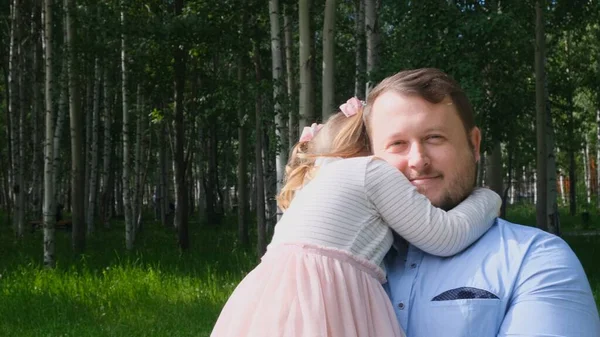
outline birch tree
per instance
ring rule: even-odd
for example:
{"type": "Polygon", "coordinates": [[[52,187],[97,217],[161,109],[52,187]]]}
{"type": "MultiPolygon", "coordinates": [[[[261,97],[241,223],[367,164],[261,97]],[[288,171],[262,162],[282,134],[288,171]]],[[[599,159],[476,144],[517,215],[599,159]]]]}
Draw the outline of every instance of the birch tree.
{"type": "Polygon", "coordinates": [[[44,154],[44,190],[43,213],[43,229],[44,233],[43,244],[44,266],[53,268],[55,265],[55,200],[54,157],[54,110],[52,98],[54,85],[53,68],[53,52],[52,47],[53,19],[52,14],[53,0],[44,0],[42,17],[44,25],[43,42],[45,73],[44,100],[45,98],[45,131],[44,154]]]}
{"type": "Polygon", "coordinates": [[[355,40],[356,40],[355,47],[355,81],[354,96],[360,99],[365,99],[364,95],[365,91],[365,19],[365,0],[355,0],[356,13],[355,40]]]}
{"type": "Polygon", "coordinates": [[[121,7],[120,18],[122,27],[121,40],[121,71],[122,117],[122,191],[123,209],[125,221],[125,228],[126,250],[132,250],[134,243],[134,229],[132,213],[132,194],[130,181],[131,179],[130,167],[131,163],[130,144],[130,127],[129,98],[127,90],[128,86],[128,60],[127,37],[125,30],[126,23],[125,18],[125,1],[121,1],[121,7]]]}
{"type": "MultiPolygon", "coordinates": [[[[260,258],[265,253],[266,249],[266,230],[265,207],[265,201],[263,167],[263,161],[262,154],[263,150],[262,139],[263,131],[262,124],[262,101],[260,89],[256,89],[255,104],[255,132],[256,136],[255,143],[255,171],[256,207],[257,229],[257,234],[258,238],[257,243],[257,253],[260,258]]],[[[262,77],[260,67],[260,59],[259,57],[257,43],[254,42],[253,52],[254,56],[255,77],[257,83],[261,83],[262,77]]]]}
{"type": "Polygon", "coordinates": [[[367,63],[367,84],[365,97],[367,97],[373,86],[373,74],[377,66],[379,55],[378,46],[379,42],[378,21],[377,10],[378,4],[378,0],[365,0],[365,30],[366,34],[367,56],[366,65],[367,63]]]}
{"type": "MultiPolygon", "coordinates": [[[[185,179],[186,175],[186,161],[184,157],[184,141],[185,137],[184,130],[184,112],[183,108],[185,84],[185,78],[186,66],[185,55],[186,51],[183,46],[176,42],[174,53],[174,83],[175,89],[174,93],[175,99],[175,116],[174,120],[175,134],[175,149],[174,154],[176,185],[176,214],[175,218],[179,221],[175,224],[178,229],[178,242],[180,249],[186,251],[189,247],[188,222],[188,205],[185,179]]],[[[181,16],[184,3],[184,0],[174,0],[176,18],[181,16]]]]}
{"type": "Polygon", "coordinates": [[[281,42],[281,31],[279,9],[279,0],[269,0],[271,39],[272,72],[273,88],[273,94],[275,121],[276,135],[280,142],[280,147],[277,152],[276,159],[276,191],[280,191],[286,164],[288,160],[288,152],[287,115],[283,113],[281,102],[284,96],[283,81],[283,68],[281,42]]]}
{"type": "Polygon", "coordinates": [[[326,0],[325,5],[325,9],[323,29],[323,51],[322,74],[323,79],[322,90],[322,121],[326,121],[333,113],[334,109],[335,85],[334,81],[335,49],[335,24],[336,4],[336,0],[326,0]]]}
{"type": "Polygon", "coordinates": [[[311,54],[312,40],[312,33],[310,25],[310,0],[299,0],[299,22],[300,26],[299,31],[300,38],[299,51],[300,56],[299,60],[300,70],[300,84],[299,111],[300,113],[299,130],[315,121],[313,103],[311,99],[313,90],[312,65],[314,58],[311,54]]]}
{"type": "MultiPolygon", "coordinates": [[[[239,87],[238,92],[238,107],[237,111],[238,123],[238,152],[237,175],[237,201],[238,207],[237,211],[238,215],[238,239],[241,245],[246,246],[249,244],[249,237],[248,214],[249,205],[248,192],[247,165],[248,148],[247,139],[247,120],[249,119],[246,111],[245,86],[245,79],[244,72],[246,72],[243,51],[238,57],[237,82],[239,87]]],[[[244,40],[244,35],[246,24],[244,17],[242,19],[241,35],[240,38],[244,40]]]]}
{"type": "Polygon", "coordinates": [[[13,196],[15,217],[13,217],[13,224],[16,231],[17,237],[22,237],[24,233],[24,214],[23,169],[22,132],[23,110],[19,103],[21,99],[19,92],[19,88],[20,66],[19,57],[21,41],[20,32],[20,22],[21,18],[20,11],[21,3],[17,0],[11,1],[11,16],[10,20],[11,24],[9,50],[9,62],[8,81],[9,101],[8,112],[9,136],[12,149],[9,149],[9,155],[11,159],[12,192],[13,196]]]}
{"type": "Polygon", "coordinates": [[[289,6],[284,5],[284,25],[285,47],[286,78],[287,86],[287,93],[289,105],[288,134],[289,135],[288,142],[288,148],[292,146],[297,142],[299,136],[298,115],[298,111],[294,108],[298,106],[296,100],[297,95],[296,88],[296,82],[294,74],[293,48],[292,29],[292,21],[290,13],[289,6]]]}
{"type": "Polygon", "coordinates": [[[79,90],[75,64],[76,55],[74,47],[75,35],[75,29],[73,23],[73,12],[75,8],[73,0],[64,0],[65,13],[66,17],[66,36],[65,47],[67,55],[67,63],[69,102],[69,106],[71,145],[71,176],[72,244],[74,252],[79,253],[83,251],[85,244],[85,235],[84,194],[84,168],[83,141],[82,128],[83,124],[81,115],[79,90]]]}
{"type": "Polygon", "coordinates": [[[537,227],[543,230],[548,230],[547,218],[547,203],[548,193],[547,178],[548,174],[547,169],[547,147],[546,128],[547,124],[546,117],[546,101],[544,85],[545,85],[545,71],[544,67],[545,61],[545,41],[544,18],[543,14],[544,8],[544,0],[537,0],[535,5],[536,15],[535,63],[536,93],[536,140],[537,148],[536,191],[536,217],[537,227]]]}
{"type": "Polygon", "coordinates": [[[111,199],[112,186],[111,182],[114,175],[112,168],[111,170],[113,153],[112,142],[112,128],[111,107],[110,100],[112,96],[112,92],[110,90],[109,77],[106,68],[103,67],[102,75],[103,79],[102,83],[104,88],[103,93],[103,129],[104,133],[103,138],[103,165],[101,181],[102,180],[100,197],[101,197],[100,206],[100,217],[105,228],[109,228],[109,216],[111,208],[109,204],[111,199]]]}

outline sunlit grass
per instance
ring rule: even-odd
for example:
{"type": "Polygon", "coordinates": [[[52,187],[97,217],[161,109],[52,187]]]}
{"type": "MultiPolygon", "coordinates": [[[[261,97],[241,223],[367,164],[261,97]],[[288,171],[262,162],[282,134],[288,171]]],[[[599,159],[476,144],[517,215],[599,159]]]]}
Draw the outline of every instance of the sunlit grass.
{"type": "Polygon", "coordinates": [[[177,248],[174,231],[152,224],[140,235],[135,252],[127,253],[124,248],[124,232],[121,227],[101,231],[88,241],[87,254],[76,258],[70,254],[70,234],[57,230],[57,266],[55,270],[47,270],[42,267],[41,233],[37,232],[21,242],[15,242],[9,229],[2,225],[1,235],[0,284],[0,336],[208,336],[220,309],[237,284],[256,262],[256,256],[235,247],[235,231],[216,228],[198,228],[198,224],[192,224],[192,247],[188,253],[180,254],[177,248]]]}

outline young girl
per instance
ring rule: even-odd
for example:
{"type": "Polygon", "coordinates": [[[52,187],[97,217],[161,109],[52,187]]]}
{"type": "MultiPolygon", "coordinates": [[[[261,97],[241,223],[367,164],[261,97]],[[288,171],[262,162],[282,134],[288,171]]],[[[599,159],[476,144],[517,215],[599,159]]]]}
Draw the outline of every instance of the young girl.
{"type": "Polygon", "coordinates": [[[449,256],[460,252],[482,235],[492,224],[499,211],[501,200],[497,194],[487,189],[477,189],[463,202],[448,212],[434,207],[408,180],[399,170],[382,160],[369,156],[369,144],[362,115],[362,105],[354,97],[341,107],[342,112],[329,119],[325,125],[306,128],[289,161],[286,182],[278,198],[279,205],[286,212],[276,226],[273,238],[261,262],[237,287],[222,310],[211,336],[216,337],[270,336],[337,337],[384,337],[403,336],[390,302],[381,284],[387,281],[381,262],[394,241],[392,230],[417,247],[431,254],[449,256]]]}

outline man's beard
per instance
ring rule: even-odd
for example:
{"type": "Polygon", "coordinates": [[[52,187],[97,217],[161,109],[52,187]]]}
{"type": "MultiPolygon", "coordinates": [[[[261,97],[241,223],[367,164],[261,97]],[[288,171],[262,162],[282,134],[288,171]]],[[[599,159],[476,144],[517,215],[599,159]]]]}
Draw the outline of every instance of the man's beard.
{"type": "MultiPolygon", "coordinates": [[[[464,160],[456,161],[463,166],[459,168],[453,181],[451,181],[437,198],[433,199],[427,195],[426,191],[423,191],[418,188],[419,192],[427,196],[433,205],[447,211],[453,208],[466,199],[472,192],[475,187],[476,183],[475,179],[477,170],[477,165],[475,161],[473,152],[469,152],[468,158],[464,158],[464,160]]],[[[419,175],[429,175],[433,172],[425,172],[419,175]]],[[[442,175],[441,179],[446,179],[446,176],[442,175]]]]}

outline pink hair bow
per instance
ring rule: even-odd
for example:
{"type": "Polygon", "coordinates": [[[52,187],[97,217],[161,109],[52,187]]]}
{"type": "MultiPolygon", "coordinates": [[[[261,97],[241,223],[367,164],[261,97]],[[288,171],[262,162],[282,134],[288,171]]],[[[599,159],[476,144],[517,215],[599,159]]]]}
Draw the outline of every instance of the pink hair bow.
{"type": "Polygon", "coordinates": [[[304,128],[300,137],[300,142],[304,142],[311,141],[319,130],[323,127],[323,124],[318,124],[314,123],[309,127],[304,127],[304,128]]]}
{"type": "Polygon", "coordinates": [[[343,112],[346,117],[350,117],[358,113],[359,109],[360,109],[364,106],[364,102],[355,97],[351,97],[353,98],[348,99],[346,103],[345,103],[340,106],[340,110],[343,112]]]}

